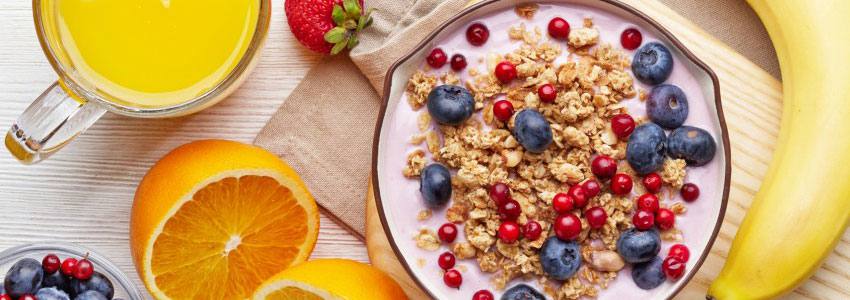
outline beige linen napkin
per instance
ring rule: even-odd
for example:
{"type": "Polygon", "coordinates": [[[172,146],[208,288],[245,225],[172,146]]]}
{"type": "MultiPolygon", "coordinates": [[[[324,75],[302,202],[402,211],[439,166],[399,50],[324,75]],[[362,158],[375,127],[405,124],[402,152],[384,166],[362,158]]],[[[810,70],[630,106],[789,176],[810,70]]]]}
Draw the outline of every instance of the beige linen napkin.
{"type": "MultiPolygon", "coordinates": [[[[371,155],[372,137],[380,102],[378,91],[382,90],[383,79],[390,65],[409,51],[437,26],[461,10],[470,0],[368,0],[366,6],[376,8],[373,25],[360,34],[361,42],[350,54],[350,59],[342,55],[326,58],[308,73],[257,137],[254,143],[279,155],[292,165],[304,179],[320,206],[362,239],[365,235],[365,206],[363,201],[371,168],[371,155]]],[[[702,0],[698,1],[662,0],[711,32],[766,68],[777,70],[775,55],[763,27],[747,5],[737,0],[702,0]],[[708,14],[704,11],[725,12],[708,14]]]]}
{"type": "Polygon", "coordinates": [[[410,50],[435,28],[464,7],[468,0],[371,0],[366,3],[367,7],[379,8],[373,13],[374,23],[360,34],[361,43],[350,54],[350,59],[342,55],[327,58],[310,70],[255,140],[255,144],[281,156],[298,171],[321,207],[364,240],[365,234],[365,207],[364,203],[371,166],[372,137],[380,104],[379,93],[384,77],[390,65],[410,50]]]}

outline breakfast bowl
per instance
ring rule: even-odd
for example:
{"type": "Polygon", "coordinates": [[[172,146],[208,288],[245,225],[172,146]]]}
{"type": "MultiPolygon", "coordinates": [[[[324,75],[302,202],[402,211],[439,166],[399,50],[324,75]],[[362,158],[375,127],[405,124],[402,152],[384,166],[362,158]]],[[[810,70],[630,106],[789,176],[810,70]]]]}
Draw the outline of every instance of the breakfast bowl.
{"type": "Polygon", "coordinates": [[[94,271],[100,273],[111,282],[114,292],[113,299],[136,300],[140,300],[144,299],[140,291],[126,275],[117,266],[102,255],[90,249],[75,244],[60,242],[39,242],[12,247],[0,252],[0,275],[4,280],[8,270],[17,262],[23,259],[34,259],[40,263],[45,256],[52,254],[57,255],[61,261],[67,258],[74,258],[79,259],[86,258],[92,263],[94,271]]]}
{"type": "Polygon", "coordinates": [[[436,299],[470,299],[482,289],[498,298],[531,288],[540,298],[669,299],[676,295],[698,271],[716,238],[724,216],[729,191],[731,163],[728,134],[722,111],[718,80],[714,73],[667,30],[637,9],[616,1],[565,0],[536,2],[482,1],[465,9],[439,27],[389,69],[385,81],[382,106],[374,138],[373,163],[374,193],[381,222],[398,259],[421,289],[436,299]],[[641,258],[626,252],[625,233],[656,237],[641,258]],[[615,161],[611,175],[596,166],[602,156],[615,161]],[[655,207],[651,211],[638,199],[647,194],[655,195],[655,207]],[[636,44],[623,34],[630,29],[639,32],[636,44]],[[653,177],[664,182],[660,190],[647,183],[653,177]],[[584,199],[591,180],[597,183],[593,194],[584,199]],[[658,66],[666,59],[673,62],[648,72],[647,67],[658,66]],[[700,138],[699,147],[681,141],[700,138]],[[592,208],[606,217],[589,217],[592,208]],[[689,249],[689,255],[678,255],[681,248],[689,249]],[[569,23],[552,25],[558,17],[569,23]],[[644,143],[653,135],[661,141],[644,143]],[[616,124],[622,117],[631,121],[616,124]],[[556,203],[570,203],[562,209],[556,203]]]}

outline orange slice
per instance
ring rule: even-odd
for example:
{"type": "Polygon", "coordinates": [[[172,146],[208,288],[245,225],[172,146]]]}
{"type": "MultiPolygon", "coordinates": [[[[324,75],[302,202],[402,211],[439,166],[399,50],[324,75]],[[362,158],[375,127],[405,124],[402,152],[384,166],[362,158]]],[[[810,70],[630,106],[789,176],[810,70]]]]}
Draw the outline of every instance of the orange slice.
{"type": "Polygon", "coordinates": [[[269,279],[259,287],[253,297],[254,300],[337,300],[341,299],[350,300],[404,300],[408,299],[401,288],[391,277],[374,267],[353,261],[342,259],[321,259],[306,262],[286,270],[269,279]]]}
{"type": "Polygon", "coordinates": [[[235,142],[212,140],[191,143],[177,148],[154,165],[139,185],[131,214],[131,245],[135,264],[140,276],[153,296],[158,299],[245,299],[251,296],[259,285],[282,270],[306,260],[312,251],[318,235],[319,219],[317,206],[298,175],[287,165],[274,155],[260,148],[235,142]]]}

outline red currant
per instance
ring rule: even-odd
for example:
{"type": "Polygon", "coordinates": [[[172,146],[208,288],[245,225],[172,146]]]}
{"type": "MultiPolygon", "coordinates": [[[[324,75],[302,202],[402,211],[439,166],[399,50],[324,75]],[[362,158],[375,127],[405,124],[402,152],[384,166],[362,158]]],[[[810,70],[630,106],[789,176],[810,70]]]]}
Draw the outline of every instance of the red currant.
{"type": "Polygon", "coordinates": [[[453,70],[458,72],[466,68],[467,64],[467,62],[464,56],[460,54],[454,54],[451,58],[450,65],[453,70]]]}
{"type": "Polygon", "coordinates": [[[600,184],[597,180],[593,179],[589,179],[582,183],[582,187],[584,188],[585,192],[587,198],[592,198],[596,196],[601,192],[601,188],[600,184]]]}
{"type": "Polygon", "coordinates": [[[503,122],[508,122],[514,113],[514,109],[513,105],[510,101],[504,100],[499,100],[494,103],[493,109],[493,113],[495,117],[499,120],[503,122]]]}
{"type": "Polygon", "coordinates": [[[685,201],[692,202],[696,200],[699,196],[700,195],[700,191],[697,185],[692,183],[685,183],[681,188],[680,192],[682,197],[685,201]]]}
{"type": "Polygon", "coordinates": [[[575,207],[582,208],[586,206],[588,202],[588,198],[584,189],[582,185],[577,184],[570,187],[568,191],[568,195],[569,195],[573,198],[575,207]]]}
{"type": "Polygon", "coordinates": [[[554,102],[557,96],[557,91],[553,85],[548,83],[547,84],[541,85],[538,89],[538,95],[541,101],[546,103],[550,103],[554,102]]]}
{"type": "Polygon", "coordinates": [[[523,225],[523,237],[531,241],[537,240],[541,236],[542,232],[542,226],[537,222],[533,220],[527,221],[527,223],[523,225]]]}
{"type": "Polygon", "coordinates": [[[472,300],[494,300],[494,296],[490,291],[484,290],[479,290],[473,295],[472,300]]]}
{"type": "Polygon", "coordinates": [[[84,281],[89,279],[93,276],[94,269],[93,265],[88,259],[84,258],[84,259],[79,260],[73,274],[73,277],[79,280],[84,281]]]}
{"type": "Polygon", "coordinates": [[[554,230],[557,237],[562,240],[566,241],[573,240],[578,237],[582,230],[582,225],[580,219],[572,213],[567,213],[557,217],[554,226],[554,230]]]}
{"type": "Polygon", "coordinates": [[[549,22],[548,27],[548,32],[550,36],[556,39],[565,40],[568,38],[570,31],[570,24],[564,19],[559,17],[555,17],[549,22]]]}
{"type": "Polygon", "coordinates": [[[78,262],[77,259],[73,258],[66,258],[62,263],[60,269],[62,273],[63,274],[67,276],[72,276],[76,268],[78,262]]]}
{"type": "Polygon", "coordinates": [[[445,52],[440,48],[434,48],[430,53],[426,59],[429,66],[436,69],[441,68],[447,62],[448,58],[445,52]]]}
{"type": "Polygon", "coordinates": [[[677,280],[681,278],[685,271],[686,264],[677,257],[670,256],[665,259],[662,264],[662,269],[664,273],[668,279],[677,280]]]}
{"type": "Polygon", "coordinates": [[[517,71],[515,66],[511,62],[507,61],[502,61],[496,65],[495,70],[495,75],[499,81],[505,84],[509,83],[517,77],[517,71]]]}
{"type": "Polygon", "coordinates": [[[445,284],[449,287],[454,288],[458,288],[461,286],[462,282],[462,276],[459,271],[458,271],[454,269],[451,269],[445,272],[443,279],[445,284]]]}
{"type": "Polygon", "coordinates": [[[654,225],[654,215],[650,212],[642,210],[638,210],[633,217],[633,223],[635,227],[639,230],[644,231],[651,229],[654,225]]]}
{"type": "Polygon", "coordinates": [[[438,264],[443,270],[447,270],[452,268],[455,266],[456,260],[455,256],[450,252],[446,252],[442,253],[438,258],[438,264]]]}
{"type": "Polygon", "coordinates": [[[574,199],[567,194],[563,193],[559,193],[554,196],[552,201],[552,205],[554,210],[559,214],[565,214],[569,212],[574,209],[574,199]]]}
{"type": "Polygon", "coordinates": [[[642,41],[642,34],[638,30],[633,28],[629,28],[624,31],[621,35],[621,44],[625,49],[632,50],[637,49],[641,45],[642,41]]]}
{"type": "Polygon", "coordinates": [[[38,299],[34,296],[30,294],[25,294],[18,298],[18,300],[36,300],[38,299]]]}
{"type": "Polygon", "coordinates": [[[606,155],[598,155],[592,160],[591,165],[591,170],[594,175],[602,179],[610,178],[615,175],[617,169],[617,165],[616,161],[612,158],[606,155]]]}
{"type": "Polygon", "coordinates": [[[0,300],[13,300],[13,298],[7,294],[0,294],[0,300]]]}
{"type": "Polygon", "coordinates": [[[662,179],[659,174],[653,172],[643,177],[642,181],[643,185],[649,193],[656,193],[660,192],[662,185],[662,179]]]}
{"type": "Polygon", "coordinates": [[[502,204],[499,208],[499,212],[502,219],[505,220],[515,221],[519,217],[522,211],[520,204],[516,200],[510,199],[502,204]]]}
{"type": "Polygon", "coordinates": [[[510,189],[508,185],[498,182],[491,185],[489,189],[489,195],[492,200],[499,206],[503,203],[511,199],[510,189]]]}
{"type": "Polygon", "coordinates": [[[629,175],[621,173],[617,173],[611,178],[610,188],[612,192],[617,195],[626,195],[630,193],[632,189],[633,185],[632,179],[629,175]]]}
{"type": "Polygon", "coordinates": [[[659,208],[656,214],[655,221],[660,230],[667,230],[673,228],[675,224],[675,214],[670,210],[666,208],[659,208]]]}
{"type": "Polygon", "coordinates": [[[616,136],[621,139],[625,139],[634,131],[635,127],[635,122],[633,118],[628,114],[618,114],[611,119],[611,123],[612,129],[616,136]]]}
{"type": "Polygon", "coordinates": [[[456,225],[451,223],[446,223],[439,227],[438,231],[438,235],[441,241],[448,243],[452,243],[456,239],[458,231],[456,225]]]}
{"type": "Polygon", "coordinates": [[[480,46],[487,42],[489,35],[489,30],[484,24],[480,23],[474,23],[468,27],[466,33],[466,37],[469,43],[475,46],[480,46]]]}
{"type": "Polygon", "coordinates": [[[57,255],[53,254],[49,254],[44,257],[42,262],[42,266],[46,275],[51,275],[57,271],[58,271],[61,265],[61,262],[57,255]]]}
{"type": "Polygon", "coordinates": [[[672,257],[676,257],[680,259],[681,261],[686,262],[689,260],[689,251],[688,247],[682,244],[676,244],[672,246],[671,247],[668,252],[668,256],[672,257]]]}
{"type": "Polygon", "coordinates": [[[639,210],[643,210],[655,213],[659,208],[659,201],[658,197],[653,194],[645,194],[640,196],[637,200],[637,207],[639,210]]]}
{"type": "Polygon", "coordinates": [[[603,208],[597,206],[589,209],[585,212],[585,216],[591,228],[595,229],[603,227],[606,223],[607,218],[607,214],[603,208]]]}
{"type": "Polygon", "coordinates": [[[515,222],[511,221],[505,221],[500,224],[498,231],[499,238],[503,243],[510,244],[515,242],[519,239],[520,233],[520,229],[519,225],[515,222]]]}

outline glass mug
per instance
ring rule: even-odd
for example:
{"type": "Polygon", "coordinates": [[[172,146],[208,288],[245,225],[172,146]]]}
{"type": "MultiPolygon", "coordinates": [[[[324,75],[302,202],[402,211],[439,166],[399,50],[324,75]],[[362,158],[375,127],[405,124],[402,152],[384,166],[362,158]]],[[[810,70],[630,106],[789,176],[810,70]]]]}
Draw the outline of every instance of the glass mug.
{"type": "Polygon", "coordinates": [[[88,128],[107,111],[132,117],[149,118],[175,117],[193,113],[213,105],[223,99],[237,88],[255,65],[267,35],[271,8],[268,0],[33,0],[33,13],[37,34],[44,53],[59,77],[58,81],[48,88],[25,110],[7,133],[5,145],[21,163],[32,164],[46,159],[88,128]]]}

